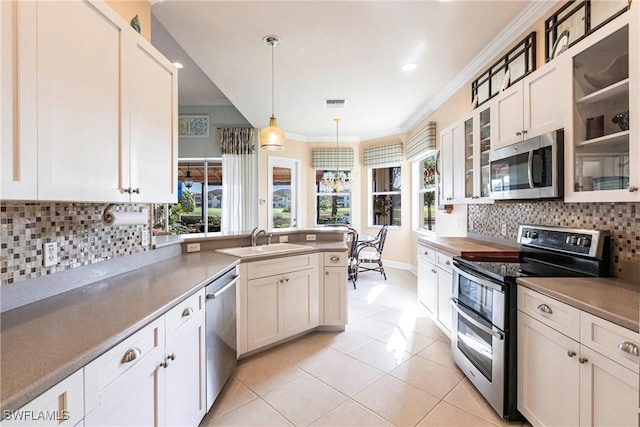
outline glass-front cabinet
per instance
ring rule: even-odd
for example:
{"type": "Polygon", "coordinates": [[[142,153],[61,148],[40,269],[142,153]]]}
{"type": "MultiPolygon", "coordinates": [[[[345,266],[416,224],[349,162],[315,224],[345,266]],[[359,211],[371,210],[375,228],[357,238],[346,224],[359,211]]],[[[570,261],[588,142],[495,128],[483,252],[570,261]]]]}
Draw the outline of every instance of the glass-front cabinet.
{"type": "Polygon", "coordinates": [[[491,202],[489,195],[490,174],[489,173],[489,154],[491,147],[491,107],[490,103],[477,108],[467,119],[464,119],[464,161],[460,163],[464,164],[464,179],[457,180],[465,188],[460,188],[456,195],[459,201],[465,203],[478,203],[491,202]],[[462,196],[463,200],[459,200],[462,196]]]}
{"type": "Polygon", "coordinates": [[[639,201],[640,197],[638,189],[640,173],[640,142],[638,138],[638,122],[640,118],[638,107],[638,60],[638,12],[636,7],[613,21],[568,51],[572,54],[573,116],[573,143],[567,147],[567,153],[570,157],[566,163],[565,200],[569,202],[588,201],[639,201]]]}

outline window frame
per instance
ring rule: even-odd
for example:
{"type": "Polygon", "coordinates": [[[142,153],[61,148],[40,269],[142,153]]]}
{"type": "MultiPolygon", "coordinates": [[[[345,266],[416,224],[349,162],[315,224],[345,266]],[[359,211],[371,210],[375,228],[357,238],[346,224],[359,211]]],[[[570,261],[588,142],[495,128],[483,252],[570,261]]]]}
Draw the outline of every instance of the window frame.
{"type": "Polygon", "coordinates": [[[267,226],[268,230],[291,231],[299,229],[301,221],[300,196],[301,178],[300,159],[286,157],[268,156],[268,191],[267,210],[268,214],[267,221],[267,226]],[[292,227],[280,227],[274,228],[273,213],[273,167],[289,168],[292,172],[291,179],[291,213],[292,227]]]}
{"type": "MultiPolygon", "coordinates": [[[[400,207],[402,210],[402,185],[400,190],[396,191],[373,191],[373,169],[381,169],[400,168],[400,178],[402,183],[402,177],[403,171],[402,162],[391,162],[393,163],[379,164],[380,165],[367,166],[367,213],[367,226],[370,228],[382,228],[384,224],[374,224],[373,218],[374,212],[373,200],[375,196],[386,195],[395,195],[400,196],[400,207]]],[[[402,213],[400,216],[400,225],[388,224],[388,228],[394,229],[398,229],[402,228],[402,213]]]]}
{"type": "MultiPolygon", "coordinates": [[[[324,226],[328,224],[333,224],[348,225],[352,224],[353,219],[352,206],[353,199],[352,194],[352,188],[350,187],[349,191],[340,191],[339,193],[331,192],[321,192],[319,182],[314,175],[315,197],[315,226],[324,226]],[[342,196],[349,196],[349,209],[348,213],[349,217],[349,223],[339,222],[330,223],[320,223],[318,215],[319,213],[318,198],[324,196],[337,197],[342,196]]],[[[338,169],[338,173],[343,172],[351,181],[353,173],[352,169],[338,169]]],[[[335,170],[314,169],[314,174],[317,175],[318,171],[322,171],[321,180],[325,175],[327,173],[335,173],[335,170]]]]}
{"type": "Polygon", "coordinates": [[[428,157],[433,156],[435,164],[437,160],[437,150],[429,150],[413,160],[412,161],[412,206],[415,207],[412,211],[412,218],[413,230],[420,233],[432,235],[437,232],[437,214],[438,180],[436,171],[435,178],[436,181],[432,189],[426,189],[423,185],[423,163],[428,157]],[[434,198],[435,213],[434,218],[433,229],[424,228],[424,219],[422,215],[424,206],[423,197],[426,192],[433,192],[434,198]]]}

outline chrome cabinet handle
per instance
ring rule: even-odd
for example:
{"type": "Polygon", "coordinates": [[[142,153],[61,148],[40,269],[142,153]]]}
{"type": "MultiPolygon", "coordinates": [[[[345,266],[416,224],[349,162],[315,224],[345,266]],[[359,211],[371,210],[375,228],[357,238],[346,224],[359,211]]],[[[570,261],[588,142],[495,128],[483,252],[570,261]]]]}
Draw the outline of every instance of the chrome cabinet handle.
{"type": "Polygon", "coordinates": [[[424,255],[428,255],[430,253],[428,251],[424,251],[424,255]]]}
{"type": "Polygon", "coordinates": [[[570,357],[572,357],[576,356],[577,353],[575,351],[569,350],[568,349],[567,355],[570,357]]]}
{"type": "Polygon", "coordinates": [[[437,273],[437,270],[435,269],[430,270],[433,272],[431,273],[435,273],[433,274],[437,273]]]}
{"type": "Polygon", "coordinates": [[[553,312],[551,308],[546,304],[541,304],[536,308],[539,310],[544,313],[548,314],[552,314],[553,312]]]}
{"type": "Polygon", "coordinates": [[[516,136],[522,136],[522,132],[516,132],[516,136]]]}
{"type": "Polygon", "coordinates": [[[168,367],[168,363],[166,362],[161,362],[160,365],[160,367],[166,368],[168,367]]]}
{"type": "Polygon", "coordinates": [[[629,185],[628,190],[630,192],[634,192],[638,190],[638,187],[631,185],[629,185]]]}
{"type": "Polygon", "coordinates": [[[124,363],[129,363],[137,359],[141,354],[142,353],[140,349],[136,347],[133,347],[128,350],[124,355],[121,360],[121,363],[126,364],[124,363]]]}
{"type": "Polygon", "coordinates": [[[618,344],[618,348],[622,351],[637,357],[640,356],[640,351],[639,346],[635,344],[627,341],[623,341],[618,344]]]}
{"type": "Polygon", "coordinates": [[[450,265],[451,265],[450,261],[448,259],[445,263],[445,265],[449,266],[450,265]]]}
{"type": "Polygon", "coordinates": [[[193,309],[190,307],[188,307],[184,309],[182,313],[182,317],[187,317],[193,314],[193,309]]]}
{"type": "Polygon", "coordinates": [[[527,134],[528,131],[526,130],[522,130],[522,134],[524,135],[527,134]]]}
{"type": "Polygon", "coordinates": [[[584,364],[588,362],[588,359],[583,357],[581,357],[578,359],[581,364],[584,364]]]}
{"type": "Polygon", "coordinates": [[[134,188],[136,189],[131,189],[131,193],[140,194],[140,188],[134,188]]]}
{"type": "Polygon", "coordinates": [[[331,256],[330,259],[332,261],[337,262],[335,261],[340,261],[340,257],[333,255],[335,256],[331,256]]]}
{"type": "Polygon", "coordinates": [[[175,353],[173,353],[169,355],[168,354],[167,359],[174,361],[172,360],[175,360],[175,353]]]}

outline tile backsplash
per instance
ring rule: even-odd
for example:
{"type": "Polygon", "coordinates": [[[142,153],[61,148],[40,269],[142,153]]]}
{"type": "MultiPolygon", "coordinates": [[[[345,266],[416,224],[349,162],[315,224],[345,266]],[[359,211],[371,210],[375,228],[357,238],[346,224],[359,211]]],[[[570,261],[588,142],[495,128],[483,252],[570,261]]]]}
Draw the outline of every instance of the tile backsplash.
{"type": "MultiPolygon", "coordinates": [[[[148,229],[148,225],[118,226],[104,226],[101,221],[102,214],[107,204],[73,203],[44,203],[1,202],[0,207],[0,286],[38,277],[126,255],[146,251],[151,248],[141,244],[143,230],[148,229]],[[43,243],[56,242],[58,246],[58,264],[50,267],[43,267],[43,243]]],[[[132,204],[130,205],[116,205],[112,211],[135,211],[150,210],[150,206],[145,204],[132,204]]]]}
{"type": "Polygon", "coordinates": [[[640,264],[640,203],[564,203],[560,201],[545,201],[543,202],[502,202],[489,205],[468,205],[468,231],[496,238],[503,238],[515,243],[518,226],[524,224],[530,224],[605,230],[610,231],[612,243],[612,275],[620,276],[623,261],[640,264]],[[502,237],[501,230],[504,223],[507,228],[507,235],[502,237]]]}

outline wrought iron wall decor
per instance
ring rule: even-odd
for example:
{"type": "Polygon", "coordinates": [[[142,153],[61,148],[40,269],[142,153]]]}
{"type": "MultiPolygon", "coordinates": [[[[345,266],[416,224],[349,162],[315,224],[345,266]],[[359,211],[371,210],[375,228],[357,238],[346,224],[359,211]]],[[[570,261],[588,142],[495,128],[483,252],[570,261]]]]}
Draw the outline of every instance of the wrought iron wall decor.
{"type": "Polygon", "coordinates": [[[210,135],[209,130],[209,115],[180,115],[178,121],[178,133],[180,138],[209,138],[210,135]]]}
{"type": "Polygon", "coordinates": [[[631,0],[592,1],[590,0],[571,0],[545,21],[545,61],[548,62],[552,59],[553,47],[556,41],[561,34],[568,30],[569,34],[569,40],[568,47],[572,46],[625,12],[630,8],[631,0]]]}
{"type": "Polygon", "coordinates": [[[477,106],[481,105],[495,96],[502,90],[510,86],[532,72],[536,69],[536,33],[533,31],[508,52],[485,71],[475,80],[472,83],[472,89],[471,98],[475,105],[477,96],[477,106]]]}

